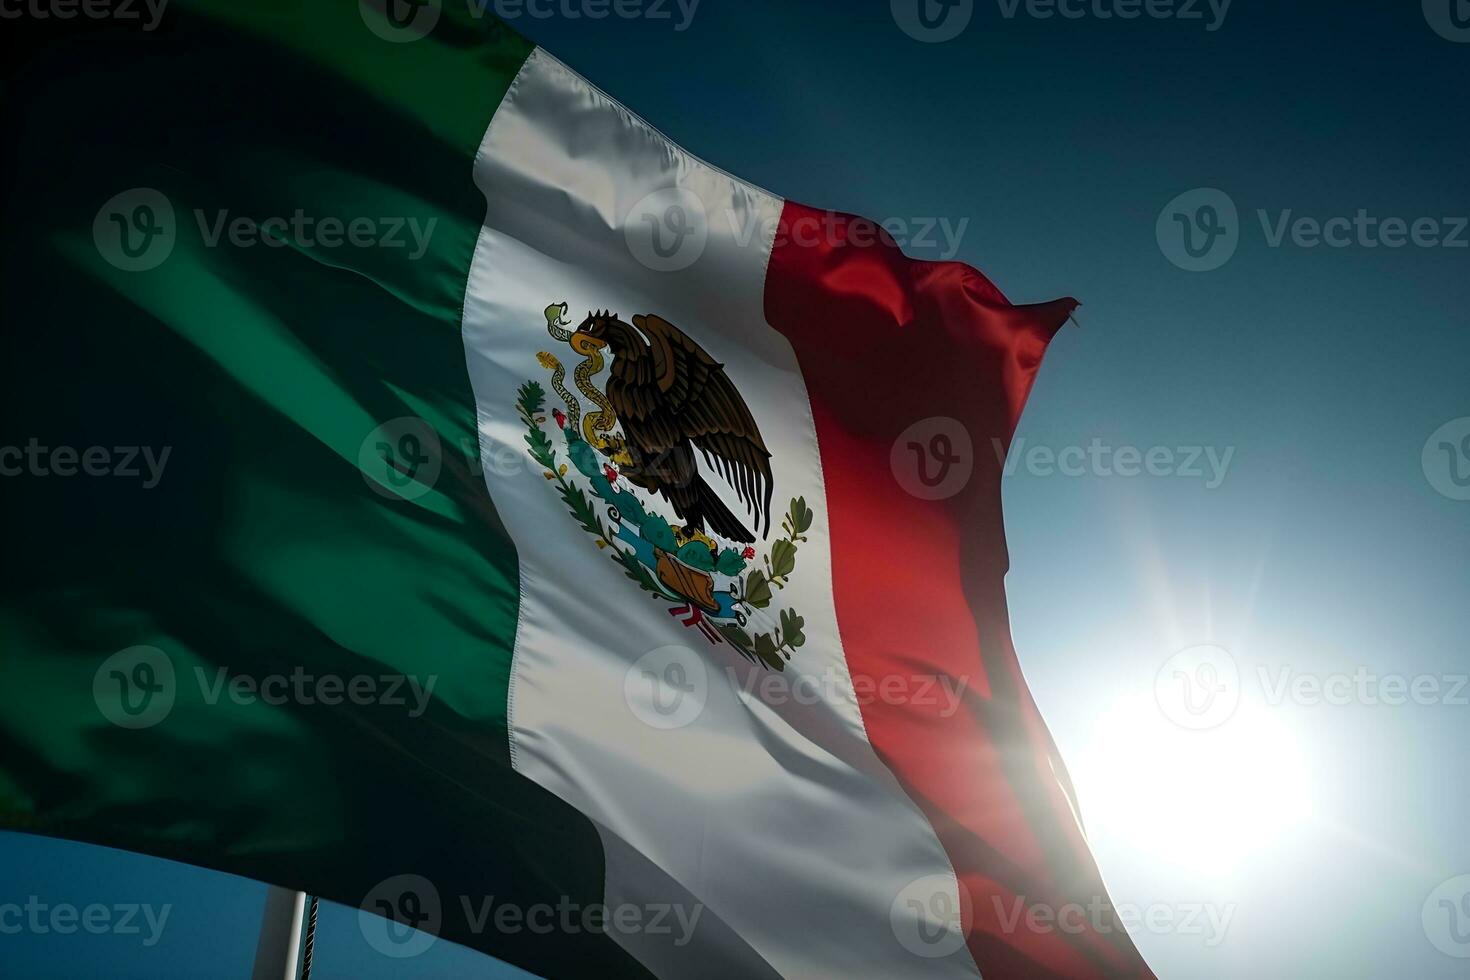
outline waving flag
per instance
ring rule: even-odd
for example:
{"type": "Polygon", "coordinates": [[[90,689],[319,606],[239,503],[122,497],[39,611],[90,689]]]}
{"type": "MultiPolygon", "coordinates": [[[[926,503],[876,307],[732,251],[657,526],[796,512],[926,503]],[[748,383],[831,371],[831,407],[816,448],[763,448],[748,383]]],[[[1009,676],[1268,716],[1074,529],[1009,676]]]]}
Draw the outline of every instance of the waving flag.
{"type": "Polygon", "coordinates": [[[303,4],[286,9],[202,0],[139,62],[127,44],[54,51],[13,122],[27,148],[8,220],[38,232],[5,258],[6,293],[26,331],[4,385],[11,445],[26,447],[6,590],[0,818],[7,826],[176,857],[363,906],[370,942],[401,956],[442,934],[549,976],[1147,977],[1107,907],[1056,752],[1026,688],[1008,633],[998,465],[990,444],[1008,444],[1045,349],[1076,304],[1013,305],[973,267],[908,260],[871,222],[787,202],[692,157],[559,61],[486,18],[423,4],[428,24],[373,5],[303,4]],[[109,480],[57,481],[65,458],[111,471],[109,480]],[[107,85],[125,64],[147,99],[107,85]]]}

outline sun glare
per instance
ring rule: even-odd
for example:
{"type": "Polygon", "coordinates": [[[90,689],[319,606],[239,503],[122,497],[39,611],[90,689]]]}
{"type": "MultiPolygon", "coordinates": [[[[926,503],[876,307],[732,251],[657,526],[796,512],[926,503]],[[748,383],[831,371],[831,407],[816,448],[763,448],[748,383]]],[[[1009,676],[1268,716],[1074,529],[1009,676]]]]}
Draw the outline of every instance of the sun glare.
{"type": "Polygon", "coordinates": [[[1144,860],[1165,862],[1198,875],[1226,879],[1277,846],[1311,814],[1309,773],[1292,730],[1264,709],[1244,706],[1224,724],[1206,731],[1189,731],[1173,725],[1149,698],[1117,703],[1098,723],[1087,750],[1072,770],[1090,837],[1105,838],[1108,848],[1129,848],[1144,860]]]}

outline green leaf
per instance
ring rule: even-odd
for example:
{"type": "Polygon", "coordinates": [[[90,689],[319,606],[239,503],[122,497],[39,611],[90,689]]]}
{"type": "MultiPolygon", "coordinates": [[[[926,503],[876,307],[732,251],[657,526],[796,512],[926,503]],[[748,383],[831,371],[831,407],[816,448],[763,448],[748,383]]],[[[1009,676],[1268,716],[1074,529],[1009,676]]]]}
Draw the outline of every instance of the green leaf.
{"type": "Polygon", "coordinates": [[[635,582],[644,590],[655,595],[662,597],[663,593],[645,567],[632,552],[626,552],[619,549],[614,549],[613,560],[623,566],[626,575],[635,582]]]}
{"type": "Polygon", "coordinates": [[[772,600],[772,590],[763,571],[758,569],[751,572],[746,578],[744,594],[745,601],[755,608],[766,608],[772,600]]]}
{"type": "Polygon", "coordinates": [[[552,445],[541,429],[534,427],[529,428],[525,436],[532,458],[543,467],[554,470],[554,454],[552,445]]]}
{"type": "Polygon", "coordinates": [[[790,510],[788,517],[796,533],[800,534],[810,529],[814,519],[814,515],[811,509],[805,503],[804,497],[798,497],[791,502],[790,510]]]}
{"type": "Polygon", "coordinates": [[[635,496],[626,491],[613,491],[602,498],[617,509],[623,521],[641,530],[642,525],[646,522],[648,515],[635,496]]]}
{"type": "Polygon", "coordinates": [[[803,645],[806,639],[803,632],[804,620],[794,609],[787,609],[780,614],[780,626],[784,643],[794,649],[803,645]]]}
{"type": "Polygon", "coordinates": [[[528,422],[540,413],[545,403],[545,392],[541,385],[534,381],[527,381],[518,389],[518,406],[528,422]]]}
{"type": "Polygon", "coordinates": [[[654,546],[667,552],[676,552],[678,547],[675,537],[667,521],[661,516],[657,514],[649,514],[644,520],[640,528],[640,536],[654,546]]]}
{"type": "Polygon", "coordinates": [[[605,540],[607,535],[592,503],[582,490],[574,485],[566,484],[560,490],[561,496],[574,517],[585,531],[605,540]]]}
{"type": "Polygon", "coordinates": [[[770,557],[772,576],[777,579],[783,579],[791,574],[795,569],[797,547],[792,541],[785,539],[779,539],[773,544],[770,557]]]}
{"type": "Polygon", "coordinates": [[[723,575],[736,576],[745,570],[746,564],[740,553],[728,548],[721,551],[715,564],[715,569],[723,575]]]}
{"type": "Polygon", "coordinates": [[[780,671],[784,671],[784,662],[773,639],[770,634],[758,634],[755,638],[755,655],[770,668],[780,671]]]}
{"type": "Polygon", "coordinates": [[[703,572],[712,572],[714,568],[714,557],[708,546],[698,541],[690,541],[677,550],[677,556],[680,561],[689,566],[703,572]]]}

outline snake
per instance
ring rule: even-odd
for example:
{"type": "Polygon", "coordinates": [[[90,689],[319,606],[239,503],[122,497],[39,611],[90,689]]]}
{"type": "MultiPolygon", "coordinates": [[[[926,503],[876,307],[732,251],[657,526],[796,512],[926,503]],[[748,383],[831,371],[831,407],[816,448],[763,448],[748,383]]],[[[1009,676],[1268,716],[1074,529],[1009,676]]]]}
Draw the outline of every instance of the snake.
{"type": "Polygon", "coordinates": [[[566,404],[569,427],[577,428],[579,423],[585,440],[606,455],[613,455],[624,448],[622,439],[607,435],[617,423],[616,413],[604,393],[595,387],[591,380],[606,367],[599,347],[577,343],[565,317],[568,306],[564,302],[551,304],[545,311],[548,332],[551,337],[567,344],[584,357],[573,373],[576,389],[597,407],[598,411],[582,415],[580,401],[565,386],[566,369],[550,352],[539,352],[538,358],[542,364],[552,370],[551,386],[566,404]]]}

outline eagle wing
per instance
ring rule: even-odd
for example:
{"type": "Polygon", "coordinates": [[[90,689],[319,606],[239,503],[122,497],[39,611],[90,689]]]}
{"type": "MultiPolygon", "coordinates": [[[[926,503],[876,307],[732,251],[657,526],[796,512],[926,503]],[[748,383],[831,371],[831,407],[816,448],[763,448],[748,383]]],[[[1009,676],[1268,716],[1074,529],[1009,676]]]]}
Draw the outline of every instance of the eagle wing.
{"type": "Polygon", "coordinates": [[[706,462],[716,467],[757,520],[763,519],[768,532],[773,481],[769,451],[748,406],[719,363],[687,335],[660,316],[635,314],[631,322],[649,339],[652,357],[646,374],[625,390],[631,415],[636,418],[644,448],[660,451],[670,449],[687,439],[704,455],[706,462]]]}

